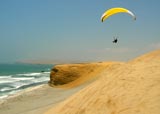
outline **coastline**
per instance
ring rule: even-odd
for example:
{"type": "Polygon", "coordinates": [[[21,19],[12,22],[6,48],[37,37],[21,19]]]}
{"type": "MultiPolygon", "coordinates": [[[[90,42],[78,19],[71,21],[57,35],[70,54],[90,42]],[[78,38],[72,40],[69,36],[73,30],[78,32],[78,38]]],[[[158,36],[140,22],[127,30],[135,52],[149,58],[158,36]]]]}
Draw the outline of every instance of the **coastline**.
{"type": "Polygon", "coordinates": [[[28,88],[16,93],[16,94],[10,96],[0,101],[0,113],[3,114],[42,114],[52,107],[53,107],[58,103],[66,99],[70,96],[78,91],[87,85],[88,84],[84,84],[80,86],[70,89],[55,88],[51,87],[47,84],[43,84],[37,86],[28,88]]]}
{"type": "MultiPolygon", "coordinates": [[[[101,62],[101,66],[97,67],[92,64],[89,68],[93,68],[90,73],[86,73],[80,68],[76,71],[82,73],[82,75],[74,81],[70,83],[59,86],[51,87],[47,84],[44,84],[26,89],[10,97],[3,101],[0,101],[0,114],[67,114],[83,114],[81,113],[90,114],[97,114],[101,113],[106,114],[117,113],[132,114],[138,113],[145,114],[143,113],[159,114],[160,98],[160,92],[158,91],[160,87],[159,78],[160,80],[160,50],[145,54],[130,61],[126,63],[113,63],[109,64],[105,62],[101,62]],[[94,75],[88,75],[92,73],[94,75]],[[81,83],[81,81],[84,82],[86,83],[81,83]]],[[[62,65],[61,67],[63,72],[65,67],[62,65]]],[[[84,68],[86,71],[91,71],[85,68],[84,68]]],[[[73,72],[72,69],[68,71],[73,72]]],[[[65,65],[72,66],[67,64],[65,65]]]]}
{"type": "MultiPolygon", "coordinates": [[[[0,101],[0,114],[43,114],[47,111],[55,106],[61,102],[64,101],[74,94],[78,92],[80,90],[84,88],[91,83],[95,81],[99,77],[99,73],[104,69],[109,67],[109,66],[113,64],[117,64],[117,62],[99,62],[101,63],[95,62],[91,62],[93,63],[79,63],[78,66],[80,65],[84,66],[83,71],[82,73],[82,68],[77,67],[77,72],[81,73],[81,76],[74,81],[70,83],[59,86],[52,86],[52,87],[47,84],[43,84],[32,87],[27,88],[16,93],[7,97],[0,101]],[[84,70],[88,71],[87,72],[91,70],[93,72],[85,73],[84,70]]],[[[64,66],[67,65],[72,66],[71,64],[64,64],[64,66]]],[[[69,72],[73,72],[72,70],[68,70],[69,72]]],[[[72,65],[76,65],[77,64],[75,64],[72,65]]],[[[64,75],[63,72],[62,75],[64,75]]]]}

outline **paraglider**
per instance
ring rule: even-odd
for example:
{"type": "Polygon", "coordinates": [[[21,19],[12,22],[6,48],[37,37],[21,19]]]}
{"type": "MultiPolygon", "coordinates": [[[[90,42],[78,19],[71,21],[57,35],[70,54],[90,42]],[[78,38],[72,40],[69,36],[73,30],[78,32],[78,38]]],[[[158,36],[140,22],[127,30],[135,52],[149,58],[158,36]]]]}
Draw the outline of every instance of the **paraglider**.
{"type": "Polygon", "coordinates": [[[101,17],[101,21],[103,22],[108,18],[113,15],[117,14],[118,13],[126,13],[132,16],[134,20],[136,20],[136,16],[129,10],[125,8],[119,7],[115,7],[117,8],[112,8],[104,12],[102,16],[101,17]]]}
{"type": "MultiPolygon", "coordinates": [[[[136,16],[133,14],[134,13],[129,10],[125,8],[119,7],[114,7],[116,8],[111,8],[107,10],[103,13],[101,17],[101,21],[103,22],[111,16],[119,13],[126,13],[130,15],[130,17],[131,15],[133,19],[136,20],[136,16]]],[[[115,39],[115,36],[113,41],[111,42],[116,43],[118,42],[117,36],[115,39]]]]}

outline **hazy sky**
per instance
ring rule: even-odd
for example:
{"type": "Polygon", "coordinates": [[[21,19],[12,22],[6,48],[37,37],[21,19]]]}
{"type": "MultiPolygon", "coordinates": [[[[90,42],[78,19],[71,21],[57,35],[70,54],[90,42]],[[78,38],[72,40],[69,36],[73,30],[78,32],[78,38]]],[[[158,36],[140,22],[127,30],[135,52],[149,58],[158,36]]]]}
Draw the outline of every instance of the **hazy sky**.
{"type": "Polygon", "coordinates": [[[160,49],[160,5],[160,0],[153,0],[155,1],[147,0],[0,0],[0,63],[9,62],[13,62],[27,60],[41,60],[74,61],[92,61],[125,60],[129,60],[137,56],[152,50],[160,49]],[[137,19],[135,22],[128,14],[118,14],[111,17],[103,23],[99,20],[104,11],[113,7],[124,7],[132,11],[136,15],[137,19]],[[113,36],[118,36],[119,40],[118,44],[112,44],[113,36]]]}

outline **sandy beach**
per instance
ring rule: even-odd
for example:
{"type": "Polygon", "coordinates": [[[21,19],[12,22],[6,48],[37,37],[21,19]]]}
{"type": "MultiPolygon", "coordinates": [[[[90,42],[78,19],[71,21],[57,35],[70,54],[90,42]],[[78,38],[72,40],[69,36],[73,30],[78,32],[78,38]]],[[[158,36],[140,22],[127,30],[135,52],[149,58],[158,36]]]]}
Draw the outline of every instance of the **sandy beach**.
{"type": "Polygon", "coordinates": [[[47,84],[46,84],[38,86],[34,87],[33,87],[23,90],[23,91],[11,96],[8,98],[1,101],[0,102],[0,114],[42,114],[50,108],[57,104],[58,103],[68,98],[68,97],[76,92],[86,86],[85,84],[81,86],[74,88],[68,90],[68,89],[55,88],[51,87],[47,84]]]}
{"type": "MultiPolygon", "coordinates": [[[[65,79],[70,77],[64,77],[65,75],[68,76],[68,72],[74,76],[73,74],[79,74],[79,77],[73,78],[76,79],[64,84],[60,85],[56,85],[51,87],[47,84],[26,89],[13,96],[11,96],[5,100],[0,102],[0,114],[159,114],[160,112],[160,64],[160,49],[147,54],[145,54],[132,60],[125,63],[123,62],[98,62],[83,64],[71,64],[59,65],[53,68],[57,68],[60,73],[58,73],[60,80],[65,79]],[[74,66],[73,70],[67,70],[73,67],[74,66]],[[83,69],[78,69],[79,66],[83,69]],[[91,70],[93,72],[87,72],[91,70]]],[[[53,73],[53,77],[57,75],[53,73]]],[[[56,76],[56,81],[58,80],[56,76]]]]}

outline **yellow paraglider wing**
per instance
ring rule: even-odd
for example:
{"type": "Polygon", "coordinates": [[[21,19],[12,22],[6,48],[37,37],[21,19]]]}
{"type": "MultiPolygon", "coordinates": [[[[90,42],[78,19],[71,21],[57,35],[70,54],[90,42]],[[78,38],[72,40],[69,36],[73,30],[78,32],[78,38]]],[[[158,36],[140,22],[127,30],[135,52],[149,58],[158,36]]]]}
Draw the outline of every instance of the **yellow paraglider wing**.
{"type": "Polygon", "coordinates": [[[111,16],[118,13],[127,13],[132,16],[134,20],[136,20],[136,16],[130,11],[128,9],[122,8],[112,8],[108,10],[104,12],[105,13],[101,16],[101,20],[102,22],[111,16]]]}

